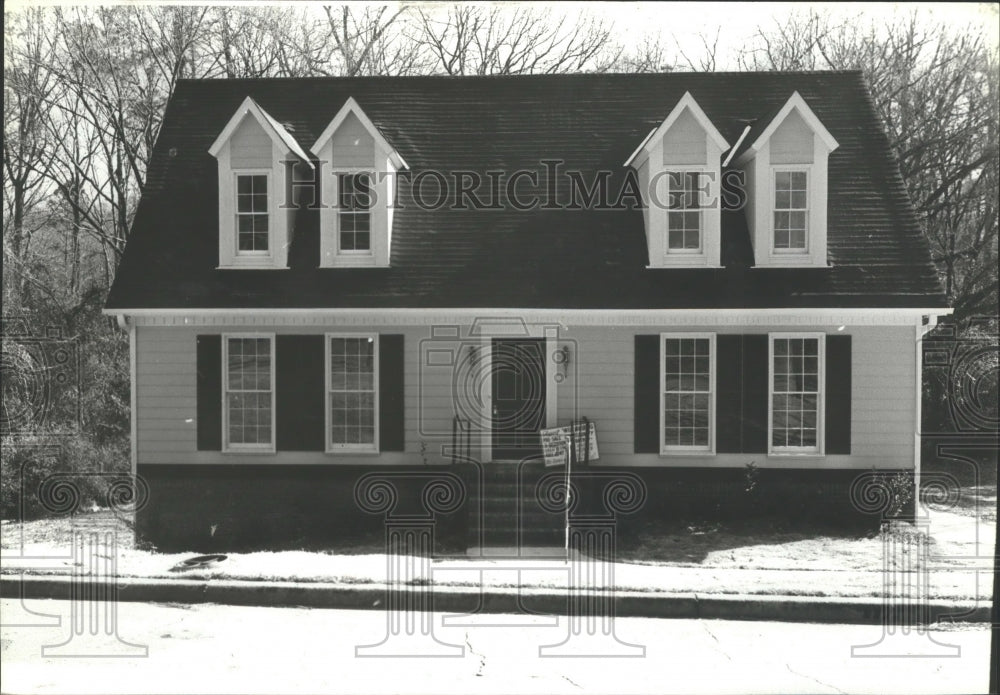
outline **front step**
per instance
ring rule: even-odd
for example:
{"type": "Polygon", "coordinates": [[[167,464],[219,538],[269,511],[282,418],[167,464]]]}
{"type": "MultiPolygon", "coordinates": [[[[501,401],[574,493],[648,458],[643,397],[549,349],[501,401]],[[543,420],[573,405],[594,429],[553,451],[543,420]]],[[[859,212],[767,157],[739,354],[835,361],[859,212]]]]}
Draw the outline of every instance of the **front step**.
{"type": "Polygon", "coordinates": [[[474,476],[469,487],[471,499],[468,544],[479,555],[484,554],[520,557],[530,553],[537,555],[540,549],[548,549],[545,554],[551,554],[554,549],[561,553],[565,540],[564,517],[563,513],[552,513],[541,507],[536,499],[536,485],[541,477],[554,469],[546,469],[542,463],[523,464],[488,464],[474,476]]]}

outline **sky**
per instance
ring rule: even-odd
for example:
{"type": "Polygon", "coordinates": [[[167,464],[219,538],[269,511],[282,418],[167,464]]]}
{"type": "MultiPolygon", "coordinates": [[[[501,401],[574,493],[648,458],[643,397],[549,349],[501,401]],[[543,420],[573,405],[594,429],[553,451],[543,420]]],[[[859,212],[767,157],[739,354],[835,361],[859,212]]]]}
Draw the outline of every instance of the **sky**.
{"type": "MultiPolygon", "coordinates": [[[[699,33],[712,40],[719,28],[719,69],[735,69],[736,49],[746,43],[759,26],[768,27],[778,19],[794,13],[806,13],[811,9],[828,13],[833,20],[859,17],[886,24],[894,18],[905,16],[916,9],[926,21],[946,24],[959,31],[970,26],[990,28],[994,49],[1000,48],[1000,15],[997,4],[948,2],[928,3],[744,2],[587,2],[575,4],[579,9],[614,21],[618,39],[627,45],[641,43],[644,37],[659,32],[664,39],[674,39],[679,47],[693,58],[703,49],[699,33]]],[[[555,6],[555,3],[532,3],[542,6],[555,6]]]]}
{"type": "MultiPolygon", "coordinates": [[[[641,44],[646,37],[659,34],[665,46],[675,43],[694,60],[703,48],[699,34],[713,39],[719,29],[718,69],[736,69],[736,50],[747,42],[758,26],[772,26],[776,19],[798,12],[807,13],[811,8],[829,14],[832,19],[859,17],[885,23],[916,10],[925,20],[947,24],[957,30],[969,27],[988,28],[995,51],[1000,49],[1000,3],[940,2],[880,3],[872,2],[581,2],[494,2],[494,6],[507,7],[518,4],[550,9],[571,19],[589,14],[614,23],[614,38],[628,47],[641,44]]],[[[153,0],[85,0],[74,2],[62,0],[9,0],[5,5],[5,12],[32,4],[86,5],[113,4],[157,5],[169,4],[207,5],[305,4],[301,3],[255,1],[221,2],[217,0],[186,0],[174,3],[166,3],[153,0]]],[[[324,4],[339,4],[332,0],[310,3],[319,15],[324,4]]],[[[387,4],[398,6],[400,2],[350,2],[354,5],[387,4]]],[[[420,2],[426,6],[448,6],[449,2],[420,2]]]]}

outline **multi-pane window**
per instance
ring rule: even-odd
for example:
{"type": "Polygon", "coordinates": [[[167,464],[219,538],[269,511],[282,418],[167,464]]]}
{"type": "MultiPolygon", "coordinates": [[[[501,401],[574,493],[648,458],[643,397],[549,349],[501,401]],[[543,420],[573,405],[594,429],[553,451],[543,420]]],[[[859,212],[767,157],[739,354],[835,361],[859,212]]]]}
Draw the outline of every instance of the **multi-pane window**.
{"type": "Polygon", "coordinates": [[[702,173],[695,171],[669,172],[667,177],[668,193],[668,215],[667,248],[668,252],[698,252],[701,248],[702,212],[699,199],[699,179],[702,173]]]}
{"type": "Polygon", "coordinates": [[[225,341],[225,380],[226,440],[229,448],[271,449],[273,441],[272,431],[273,427],[273,344],[271,336],[227,337],[225,341]]]}
{"type": "Polygon", "coordinates": [[[338,200],[339,250],[343,252],[369,252],[371,248],[371,184],[369,175],[365,173],[339,174],[338,179],[338,200]]]}
{"type": "Polygon", "coordinates": [[[237,251],[241,254],[267,253],[269,249],[268,179],[265,174],[237,175],[237,251]]]}
{"type": "Polygon", "coordinates": [[[807,173],[803,171],[780,170],[775,172],[774,229],[774,251],[804,251],[806,247],[807,219],[808,209],[807,173]]]}
{"type": "Polygon", "coordinates": [[[713,441],[712,422],[714,380],[713,376],[714,360],[714,335],[664,336],[662,342],[662,369],[663,373],[662,406],[663,420],[662,449],[667,450],[678,448],[711,450],[713,441]]]}
{"type": "Polygon", "coordinates": [[[771,445],[773,450],[806,451],[819,451],[821,412],[822,343],[819,337],[772,337],[772,358],[771,445]]]}
{"type": "Polygon", "coordinates": [[[328,351],[329,447],[333,449],[354,448],[375,449],[376,423],[376,340],[374,336],[331,336],[329,340],[328,351]]]}

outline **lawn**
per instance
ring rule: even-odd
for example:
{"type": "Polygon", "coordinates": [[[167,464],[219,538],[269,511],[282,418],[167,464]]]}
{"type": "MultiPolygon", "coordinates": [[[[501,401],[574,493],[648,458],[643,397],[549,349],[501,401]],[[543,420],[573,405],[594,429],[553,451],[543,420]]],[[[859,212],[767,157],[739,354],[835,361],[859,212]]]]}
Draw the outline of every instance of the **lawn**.
{"type": "MultiPolygon", "coordinates": [[[[614,565],[614,584],[619,591],[686,592],[704,594],[763,594],[877,597],[883,592],[883,538],[880,534],[852,535],[821,529],[789,528],[763,521],[731,527],[720,524],[650,524],[640,530],[633,542],[623,546],[614,565]]],[[[96,525],[118,529],[117,572],[123,577],[226,579],[366,584],[385,582],[387,563],[379,538],[366,539],[333,552],[310,549],[269,552],[233,553],[216,566],[178,572],[171,568],[195,553],[163,554],[135,548],[129,522],[100,510],[69,519],[31,521],[24,524],[2,523],[3,571],[9,573],[24,567],[32,573],[66,574],[72,565],[68,553],[72,528],[96,525]],[[18,560],[19,556],[49,557],[42,561],[18,560]]],[[[992,593],[989,572],[977,572],[994,548],[996,487],[976,491],[984,503],[981,517],[969,513],[969,507],[933,511],[929,519],[929,591],[931,598],[988,599],[992,593]]],[[[505,561],[449,558],[434,561],[412,579],[413,583],[432,582],[439,585],[477,585],[482,579],[496,586],[566,587],[569,574],[565,565],[556,561],[519,561],[520,576],[505,561]]]]}

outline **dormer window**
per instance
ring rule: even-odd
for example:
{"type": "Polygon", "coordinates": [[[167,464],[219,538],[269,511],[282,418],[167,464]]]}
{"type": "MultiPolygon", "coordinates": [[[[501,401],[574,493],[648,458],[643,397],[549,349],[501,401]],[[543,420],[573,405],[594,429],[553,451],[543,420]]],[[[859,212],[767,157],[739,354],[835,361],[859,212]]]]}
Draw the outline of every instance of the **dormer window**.
{"type": "Polygon", "coordinates": [[[764,127],[754,141],[737,158],[735,164],[743,169],[748,187],[747,219],[757,267],[827,267],[827,181],[828,155],[839,146],[797,91],[764,127]]]}
{"type": "Polygon", "coordinates": [[[284,201],[280,196],[288,193],[293,184],[292,173],[295,165],[313,167],[307,155],[290,133],[248,96],[236,111],[208,151],[217,159],[219,198],[219,269],[287,269],[288,249],[292,240],[294,206],[289,195],[284,201]]]}
{"type": "Polygon", "coordinates": [[[650,268],[675,267],[720,267],[720,208],[721,154],[729,145],[689,93],[685,93],[664,121],[648,134],[625,164],[636,169],[644,206],[644,218],[650,268]]]}
{"type": "Polygon", "coordinates": [[[702,210],[699,191],[702,171],[677,171],[668,173],[667,254],[696,254],[702,251],[702,210]]]}
{"type": "Polygon", "coordinates": [[[236,175],[237,255],[265,255],[270,251],[269,236],[270,230],[268,192],[268,173],[236,175]]]}
{"type": "Polygon", "coordinates": [[[397,171],[407,165],[353,98],[349,98],[311,148],[320,162],[322,182],[322,201],[320,217],[320,267],[385,267],[389,265],[391,254],[393,207],[397,171]]]}
{"type": "Polygon", "coordinates": [[[371,183],[369,173],[354,173],[338,175],[338,212],[337,216],[338,232],[338,253],[371,255],[371,183]]]}
{"type": "Polygon", "coordinates": [[[803,169],[790,169],[776,168],[774,172],[774,201],[773,252],[778,253],[804,253],[807,249],[807,229],[809,209],[808,202],[808,171],[803,169]]]}

